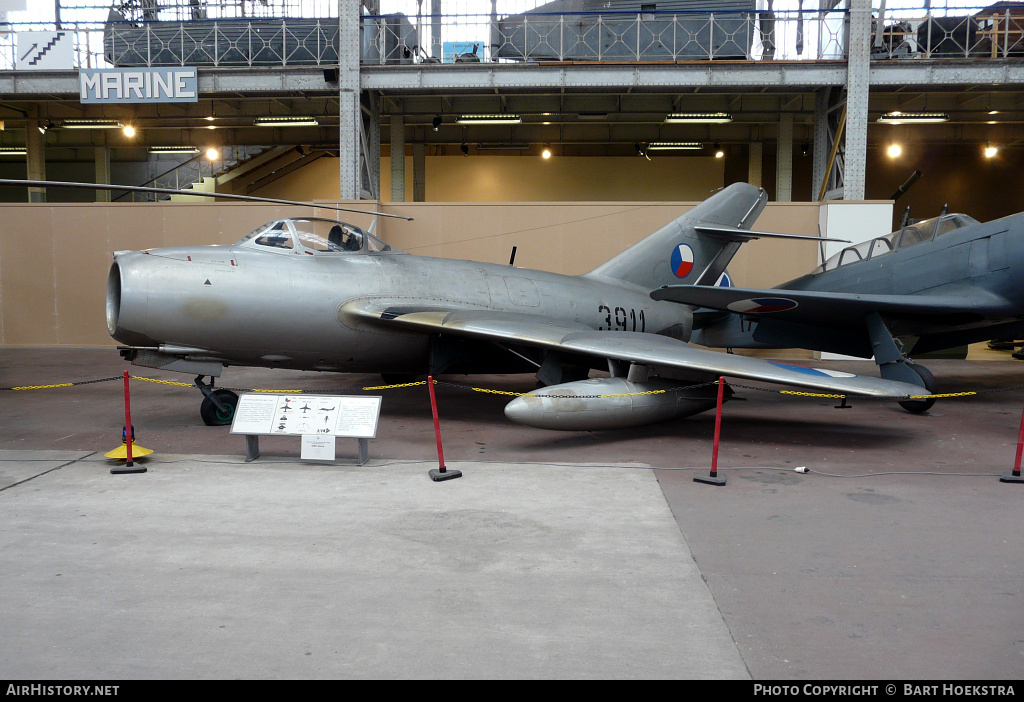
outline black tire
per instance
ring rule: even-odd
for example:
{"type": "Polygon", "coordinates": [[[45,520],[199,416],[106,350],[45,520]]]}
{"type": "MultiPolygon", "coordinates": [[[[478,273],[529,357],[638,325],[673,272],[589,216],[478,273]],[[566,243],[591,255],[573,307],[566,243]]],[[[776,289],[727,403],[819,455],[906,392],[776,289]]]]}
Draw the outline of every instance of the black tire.
{"type": "MultiPolygon", "coordinates": [[[[931,408],[937,400],[934,399],[924,399],[920,400],[912,400],[900,401],[899,405],[909,412],[916,414],[925,412],[931,408]]],[[[936,382],[934,376],[928,369],[920,365],[915,364],[908,366],[922,379],[924,388],[930,392],[934,393],[936,388],[936,382]]]]}
{"type": "Polygon", "coordinates": [[[228,390],[216,390],[212,392],[217,399],[228,411],[224,412],[217,408],[215,404],[208,398],[204,397],[200,409],[200,413],[204,423],[208,426],[222,426],[231,424],[236,407],[239,399],[237,394],[228,390]]]}

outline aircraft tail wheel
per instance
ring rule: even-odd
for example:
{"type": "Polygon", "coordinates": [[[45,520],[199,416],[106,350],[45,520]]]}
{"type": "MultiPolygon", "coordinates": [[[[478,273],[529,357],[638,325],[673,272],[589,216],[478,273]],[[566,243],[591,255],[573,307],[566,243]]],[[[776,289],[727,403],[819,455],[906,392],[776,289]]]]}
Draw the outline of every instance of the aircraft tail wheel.
{"type": "Polygon", "coordinates": [[[201,417],[207,426],[222,426],[231,424],[238,401],[238,395],[231,391],[222,389],[213,391],[218,401],[224,406],[224,410],[219,409],[209,398],[204,398],[200,408],[201,417]]]}
{"type": "MultiPolygon", "coordinates": [[[[912,400],[900,401],[899,405],[911,413],[923,413],[932,407],[936,400],[934,399],[923,399],[921,400],[912,400]]],[[[936,382],[932,373],[925,367],[917,364],[913,364],[908,366],[922,379],[924,388],[931,392],[935,392],[936,386],[936,382]]]]}

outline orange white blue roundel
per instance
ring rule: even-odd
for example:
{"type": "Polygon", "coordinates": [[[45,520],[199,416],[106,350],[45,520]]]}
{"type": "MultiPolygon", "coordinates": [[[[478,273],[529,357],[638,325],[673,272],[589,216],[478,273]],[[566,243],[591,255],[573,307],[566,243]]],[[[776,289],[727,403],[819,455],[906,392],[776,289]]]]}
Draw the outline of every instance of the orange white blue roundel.
{"type": "Polygon", "coordinates": [[[731,303],[726,307],[731,311],[739,313],[749,313],[762,314],[778,312],[789,310],[798,306],[797,302],[790,299],[779,297],[759,297],[740,300],[731,303]]]}
{"type": "Polygon", "coordinates": [[[692,270],[694,263],[694,254],[692,249],[686,244],[680,244],[672,251],[671,262],[671,267],[673,272],[676,277],[683,278],[687,276],[692,270]]]}

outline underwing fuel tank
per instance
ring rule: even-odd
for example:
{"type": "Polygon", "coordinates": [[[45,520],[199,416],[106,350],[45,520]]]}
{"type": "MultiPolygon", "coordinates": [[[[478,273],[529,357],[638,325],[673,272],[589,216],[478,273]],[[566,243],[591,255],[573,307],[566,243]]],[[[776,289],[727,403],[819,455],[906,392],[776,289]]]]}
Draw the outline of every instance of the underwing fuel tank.
{"type": "MultiPolygon", "coordinates": [[[[505,417],[515,422],[543,429],[584,431],[633,427],[695,414],[714,408],[717,402],[717,385],[710,384],[686,388],[694,382],[656,378],[651,378],[644,382],[631,382],[622,376],[584,380],[549,386],[518,397],[505,407],[505,417]]],[[[723,399],[731,397],[732,391],[726,386],[723,399]]]]}

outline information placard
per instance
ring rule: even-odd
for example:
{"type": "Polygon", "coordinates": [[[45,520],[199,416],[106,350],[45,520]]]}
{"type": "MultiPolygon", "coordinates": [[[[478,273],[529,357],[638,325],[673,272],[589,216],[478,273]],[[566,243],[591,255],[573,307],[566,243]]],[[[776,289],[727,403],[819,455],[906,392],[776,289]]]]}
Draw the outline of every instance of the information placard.
{"type": "Polygon", "coordinates": [[[357,396],[245,393],[239,399],[230,430],[232,434],[316,436],[359,438],[375,438],[382,398],[378,396],[357,396]]]}

